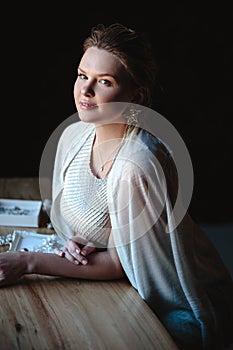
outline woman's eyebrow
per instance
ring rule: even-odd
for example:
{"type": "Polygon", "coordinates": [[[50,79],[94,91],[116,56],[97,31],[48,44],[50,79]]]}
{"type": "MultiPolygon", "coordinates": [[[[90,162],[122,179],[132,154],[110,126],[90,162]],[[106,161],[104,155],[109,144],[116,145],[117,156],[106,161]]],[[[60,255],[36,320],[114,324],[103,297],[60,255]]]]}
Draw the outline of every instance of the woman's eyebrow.
{"type": "MultiPolygon", "coordinates": [[[[98,74],[98,73],[96,74],[100,77],[107,76],[111,77],[116,80],[116,77],[112,74],[108,73],[104,73],[98,74]]],[[[87,72],[81,68],[79,67],[78,66],[78,70],[83,73],[86,74],[87,74],[87,72]]]]}

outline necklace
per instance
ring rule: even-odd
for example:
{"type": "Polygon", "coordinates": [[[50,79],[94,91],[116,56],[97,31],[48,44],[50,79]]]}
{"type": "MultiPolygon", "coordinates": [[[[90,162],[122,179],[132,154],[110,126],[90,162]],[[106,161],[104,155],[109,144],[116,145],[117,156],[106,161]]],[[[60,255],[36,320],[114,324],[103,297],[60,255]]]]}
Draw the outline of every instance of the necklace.
{"type": "Polygon", "coordinates": [[[111,153],[106,161],[102,164],[97,172],[97,175],[99,172],[103,172],[104,170],[105,165],[109,162],[115,159],[120,149],[121,141],[117,146],[111,153]],[[115,151],[116,153],[114,157],[114,155],[115,151]]]}
{"type": "Polygon", "coordinates": [[[124,133],[122,138],[118,145],[115,147],[108,157],[101,165],[96,172],[97,177],[99,173],[103,173],[104,170],[106,165],[111,161],[112,161],[112,164],[109,170],[110,170],[121,148],[127,135],[128,135],[129,128],[128,125],[127,125],[124,131],[124,133]]]}

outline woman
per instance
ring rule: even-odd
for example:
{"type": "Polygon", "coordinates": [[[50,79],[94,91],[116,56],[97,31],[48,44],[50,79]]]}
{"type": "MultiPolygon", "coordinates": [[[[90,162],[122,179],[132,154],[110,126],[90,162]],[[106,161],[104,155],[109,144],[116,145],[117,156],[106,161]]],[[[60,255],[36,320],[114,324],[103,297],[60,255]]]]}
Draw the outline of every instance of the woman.
{"type": "Polygon", "coordinates": [[[100,25],[93,29],[90,36],[84,41],[84,51],[78,66],[78,75],[74,87],[74,97],[80,120],[67,127],[61,135],[56,154],[53,177],[53,199],[51,213],[52,224],[60,237],[64,239],[64,248],[52,254],[29,252],[14,252],[0,255],[1,285],[12,283],[24,274],[35,273],[99,280],[116,279],[126,277],[159,318],[181,349],[212,349],[221,350],[232,341],[233,307],[233,285],[229,274],[216,251],[200,228],[194,223],[183,206],[179,203],[179,211],[174,211],[179,197],[179,176],[172,153],[165,142],[148,130],[147,123],[150,123],[151,92],[154,86],[157,68],[155,64],[150,46],[142,35],[119,24],[114,24],[107,27],[100,25]]]}

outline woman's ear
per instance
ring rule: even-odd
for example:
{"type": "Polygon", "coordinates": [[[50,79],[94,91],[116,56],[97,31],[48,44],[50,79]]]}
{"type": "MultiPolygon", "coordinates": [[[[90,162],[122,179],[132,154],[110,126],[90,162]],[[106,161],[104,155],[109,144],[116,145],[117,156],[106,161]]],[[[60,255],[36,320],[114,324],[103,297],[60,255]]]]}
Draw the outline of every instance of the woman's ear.
{"type": "Polygon", "coordinates": [[[145,89],[144,87],[140,87],[138,88],[137,89],[137,90],[131,102],[138,103],[136,104],[141,104],[143,102],[145,95],[145,89]]]}

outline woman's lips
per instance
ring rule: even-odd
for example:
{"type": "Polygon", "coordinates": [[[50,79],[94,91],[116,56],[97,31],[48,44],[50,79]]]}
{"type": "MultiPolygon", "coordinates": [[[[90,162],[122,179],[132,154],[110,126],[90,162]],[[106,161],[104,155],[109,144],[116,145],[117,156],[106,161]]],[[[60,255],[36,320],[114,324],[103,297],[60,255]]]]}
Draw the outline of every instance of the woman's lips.
{"type": "Polygon", "coordinates": [[[93,109],[97,107],[97,105],[92,103],[86,102],[81,101],[79,104],[81,109],[84,110],[89,110],[93,109]]]}

